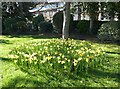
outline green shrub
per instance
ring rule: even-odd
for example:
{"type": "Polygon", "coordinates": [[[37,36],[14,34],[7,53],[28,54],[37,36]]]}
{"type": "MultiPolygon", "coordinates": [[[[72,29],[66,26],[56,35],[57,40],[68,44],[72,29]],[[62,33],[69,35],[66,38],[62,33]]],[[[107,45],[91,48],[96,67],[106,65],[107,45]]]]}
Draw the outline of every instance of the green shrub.
{"type": "Polygon", "coordinates": [[[8,19],[4,20],[3,24],[4,26],[3,33],[5,34],[9,34],[15,31],[16,27],[15,25],[16,23],[16,18],[6,18],[8,19]]]}
{"type": "Polygon", "coordinates": [[[42,21],[42,23],[41,21],[39,25],[40,27],[40,32],[44,33],[48,33],[53,31],[53,28],[52,23],[44,21],[42,21]]]}
{"type": "Polygon", "coordinates": [[[103,23],[106,23],[106,21],[94,21],[94,25],[92,31],[93,34],[97,35],[98,31],[103,23]]]}
{"type": "Polygon", "coordinates": [[[111,21],[113,22],[109,22],[102,24],[101,28],[98,30],[98,39],[102,41],[120,41],[120,23],[119,25],[120,22],[119,22],[111,21]]]}
{"type": "Polygon", "coordinates": [[[41,14],[36,17],[34,17],[32,21],[33,21],[34,30],[35,28],[38,32],[38,24],[39,26],[40,22],[45,21],[43,14],[41,14]]]}
{"type": "MultiPolygon", "coordinates": [[[[53,22],[54,30],[55,28],[58,32],[59,33],[61,34],[62,33],[63,21],[63,12],[57,12],[53,17],[53,22]]],[[[71,32],[72,31],[74,26],[73,25],[73,17],[71,13],[70,20],[70,27],[69,31],[71,32]]]]}
{"type": "Polygon", "coordinates": [[[20,18],[16,17],[17,18],[6,18],[8,19],[4,20],[3,25],[4,25],[3,34],[23,34],[31,29],[32,28],[29,28],[27,23],[24,18],[20,18]]]}
{"type": "Polygon", "coordinates": [[[17,30],[16,28],[17,32],[17,33],[21,34],[25,34],[30,31],[30,27],[29,29],[27,22],[23,21],[20,21],[16,23],[17,30]]]}
{"type": "Polygon", "coordinates": [[[83,72],[84,74],[87,73],[88,68],[92,68],[96,67],[100,65],[103,59],[104,55],[104,54],[101,49],[99,49],[95,48],[92,44],[88,42],[82,41],[81,42],[69,39],[67,41],[63,41],[60,39],[54,39],[50,40],[45,40],[34,42],[36,41],[29,42],[24,44],[19,47],[14,48],[11,52],[10,58],[12,58],[15,63],[16,64],[24,71],[25,71],[31,74],[39,74],[43,73],[56,75],[59,77],[58,75],[62,75],[64,74],[69,76],[73,67],[75,69],[71,72],[74,74],[83,72]]]}
{"type": "Polygon", "coordinates": [[[60,12],[56,13],[53,17],[53,24],[55,28],[58,32],[59,33],[61,33],[62,28],[63,24],[63,12],[60,12]]]}
{"type": "Polygon", "coordinates": [[[89,21],[83,20],[82,20],[78,22],[77,27],[78,31],[76,32],[81,33],[88,33],[89,31],[89,21]]]}

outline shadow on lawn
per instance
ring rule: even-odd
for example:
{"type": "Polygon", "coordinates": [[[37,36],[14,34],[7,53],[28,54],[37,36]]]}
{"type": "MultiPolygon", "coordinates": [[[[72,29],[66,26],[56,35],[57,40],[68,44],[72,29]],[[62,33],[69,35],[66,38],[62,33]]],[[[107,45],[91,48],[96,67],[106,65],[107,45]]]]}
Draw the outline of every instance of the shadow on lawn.
{"type": "Polygon", "coordinates": [[[116,54],[120,55],[120,52],[112,52],[106,51],[106,53],[112,54],[116,54]]]}
{"type": "Polygon", "coordinates": [[[47,83],[46,81],[41,81],[43,80],[39,81],[41,80],[37,80],[37,78],[32,78],[34,77],[27,75],[29,76],[17,76],[11,79],[10,78],[10,82],[9,80],[8,83],[4,86],[2,87],[4,88],[9,87],[13,88],[14,87],[32,87],[30,88],[35,87],[46,87],[47,83]]]}
{"type": "Polygon", "coordinates": [[[97,37],[96,35],[84,34],[72,34],[71,33],[70,38],[77,40],[84,40],[89,41],[93,43],[106,44],[114,44],[120,46],[120,42],[118,41],[113,42],[111,41],[100,41],[97,37]]]}
{"type": "Polygon", "coordinates": [[[3,61],[12,61],[8,58],[6,58],[0,57],[0,60],[3,61]]]}
{"type": "Polygon", "coordinates": [[[59,36],[55,36],[51,34],[40,34],[36,35],[6,35],[7,37],[12,38],[27,38],[40,39],[46,39],[57,38],[61,38],[59,36]]]}
{"type": "MultiPolygon", "coordinates": [[[[60,82],[59,79],[55,80],[47,79],[47,80],[45,79],[41,76],[36,76],[38,77],[34,76],[27,75],[25,76],[17,76],[9,80],[7,84],[4,86],[3,85],[3,89],[5,87],[43,87],[52,86],[50,84],[52,81],[57,82],[59,81],[60,84],[60,82]],[[38,79],[39,78],[41,79],[38,79]]],[[[92,74],[86,77],[81,77],[85,79],[85,82],[83,83],[87,82],[87,78],[90,78],[88,79],[92,80],[96,83],[101,83],[102,85],[103,81],[99,81],[100,78],[104,78],[105,79],[106,78],[108,80],[107,78],[115,78],[114,81],[116,82],[120,82],[119,78],[120,80],[119,74],[105,72],[96,70],[92,70],[92,72],[91,70],[92,74]]],[[[79,78],[75,78],[73,77],[69,79],[72,81],[79,80],[80,80],[80,76],[79,78]]],[[[86,85],[82,83],[81,86],[88,86],[86,85]]],[[[62,86],[58,84],[54,86],[58,87],[56,86],[62,86]]],[[[61,82],[65,81],[63,78],[61,82]]]]}
{"type": "Polygon", "coordinates": [[[0,44],[11,44],[9,40],[0,39],[0,44]]]}
{"type": "MultiPolygon", "coordinates": [[[[113,44],[120,45],[120,42],[112,42],[106,41],[102,42],[104,41],[99,41],[95,35],[83,34],[71,34],[70,33],[69,38],[77,40],[84,40],[89,41],[94,43],[105,44],[113,44]]],[[[45,39],[58,38],[62,38],[61,34],[50,34],[52,33],[46,34],[47,33],[43,34],[31,35],[5,35],[10,38],[15,38],[13,37],[18,38],[27,38],[40,39],[45,39]]]]}
{"type": "Polygon", "coordinates": [[[115,73],[107,72],[96,69],[90,69],[89,72],[89,76],[92,76],[93,75],[99,78],[115,78],[115,80],[116,82],[120,82],[120,73],[115,73]]]}

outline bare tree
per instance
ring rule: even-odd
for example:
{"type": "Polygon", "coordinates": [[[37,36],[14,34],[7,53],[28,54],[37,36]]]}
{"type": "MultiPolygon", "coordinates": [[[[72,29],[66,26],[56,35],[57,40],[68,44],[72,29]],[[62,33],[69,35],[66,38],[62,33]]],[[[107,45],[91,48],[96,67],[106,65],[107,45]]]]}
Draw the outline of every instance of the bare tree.
{"type": "Polygon", "coordinates": [[[64,19],[63,23],[62,36],[63,41],[64,39],[68,39],[69,35],[69,31],[70,19],[70,2],[65,2],[65,10],[63,11],[64,19]]]}

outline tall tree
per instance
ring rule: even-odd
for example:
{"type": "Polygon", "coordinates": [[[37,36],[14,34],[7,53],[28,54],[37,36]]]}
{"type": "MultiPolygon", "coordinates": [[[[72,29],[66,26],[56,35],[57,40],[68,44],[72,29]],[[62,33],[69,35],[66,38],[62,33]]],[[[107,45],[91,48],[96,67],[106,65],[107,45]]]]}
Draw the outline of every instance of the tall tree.
{"type": "Polygon", "coordinates": [[[1,1],[0,4],[0,36],[2,33],[2,10],[1,1]]]}
{"type": "Polygon", "coordinates": [[[63,41],[64,39],[68,39],[69,35],[69,31],[70,19],[70,2],[65,2],[65,10],[63,12],[64,18],[63,23],[62,36],[63,41]]]}
{"type": "Polygon", "coordinates": [[[2,5],[0,1],[0,17],[2,17],[2,5]]]}
{"type": "Polygon", "coordinates": [[[18,17],[31,18],[32,16],[32,14],[28,11],[30,8],[31,7],[35,4],[31,2],[22,2],[16,3],[18,2],[3,2],[2,5],[2,10],[3,18],[14,17],[18,17]]]}
{"type": "Polygon", "coordinates": [[[22,18],[24,16],[23,7],[23,2],[18,2],[20,8],[18,9],[20,10],[19,13],[22,18]]]}
{"type": "Polygon", "coordinates": [[[98,14],[99,6],[98,2],[86,2],[85,5],[87,8],[86,8],[88,15],[89,13],[90,20],[90,24],[89,33],[92,34],[93,27],[94,25],[94,21],[97,20],[98,20],[98,14]]]}
{"type": "Polygon", "coordinates": [[[109,18],[112,22],[114,20],[116,13],[118,17],[119,20],[120,18],[120,8],[119,10],[120,6],[120,2],[101,2],[100,5],[101,3],[100,9],[101,7],[101,11],[102,13],[104,18],[109,18]]]}
{"type": "Polygon", "coordinates": [[[115,12],[116,6],[116,2],[107,2],[106,5],[106,10],[109,14],[111,22],[112,21],[114,20],[115,12]]]}
{"type": "Polygon", "coordinates": [[[118,14],[118,19],[120,22],[120,1],[116,3],[116,10],[118,14]]]}

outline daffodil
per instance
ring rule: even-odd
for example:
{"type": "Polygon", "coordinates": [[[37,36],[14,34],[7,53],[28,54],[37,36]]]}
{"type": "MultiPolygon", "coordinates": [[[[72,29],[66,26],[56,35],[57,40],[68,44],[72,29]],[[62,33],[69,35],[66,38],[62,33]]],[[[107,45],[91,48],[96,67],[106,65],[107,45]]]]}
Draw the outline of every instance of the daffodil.
{"type": "Polygon", "coordinates": [[[67,58],[63,58],[66,60],[67,60],[67,58]]]}
{"type": "Polygon", "coordinates": [[[61,59],[59,55],[57,58],[59,61],[61,59]]]}
{"type": "Polygon", "coordinates": [[[68,67],[64,66],[64,70],[65,69],[68,67]]]}
{"type": "Polygon", "coordinates": [[[50,66],[53,66],[53,64],[50,64],[50,66]]]}
{"type": "Polygon", "coordinates": [[[66,49],[69,50],[69,48],[66,49]]]}
{"type": "Polygon", "coordinates": [[[46,54],[49,56],[50,56],[50,54],[46,54]]]}
{"type": "Polygon", "coordinates": [[[62,53],[59,53],[60,56],[62,56],[62,53]]]}
{"type": "Polygon", "coordinates": [[[62,55],[62,59],[63,58],[66,56],[62,55]]]}
{"type": "Polygon", "coordinates": [[[46,58],[49,60],[52,59],[52,56],[50,56],[46,58]]]}
{"type": "Polygon", "coordinates": [[[84,50],[83,46],[81,49],[82,50],[84,50]]]}
{"type": "Polygon", "coordinates": [[[86,62],[90,61],[88,60],[90,59],[86,58],[86,62]]]}
{"type": "Polygon", "coordinates": [[[24,53],[24,57],[29,58],[30,56],[31,55],[25,54],[24,53]]]}
{"type": "Polygon", "coordinates": [[[55,59],[55,56],[53,56],[53,59],[55,59]]]}
{"type": "Polygon", "coordinates": [[[64,64],[65,62],[66,61],[61,61],[61,64],[64,64]]]}
{"type": "Polygon", "coordinates": [[[39,50],[38,53],[41,53],[39,50]]]}
{"type": "Polygon", "coordinates": [[[77,64],[78,63],[74,61],[73,63],[75,67],[77,64]]]}
{"type": "Polygon", "coordinates": [[[70,51],[67,52],[70,53],[70,51]]]}
{"type": "Polygon", "coordinates": [[[58,48],[61,46],[57,45],[57,49],[58,48]]]}
{"type": "Polygon", "coordinates": [[[38,62],[34,62],[36,66],[37,63],[38,62]]]}
{"type": "Polygon", "coordinates": [[[59,52],[55,52],[55,55],[59,54],[57,53],[59,52]]]}
{"type": "Polygon", "coordinates": [[[68,59],[68,62],[70,62],[70,59],[68,59]]]}
{"type": "Polygon", "coordinates": [[[81,58],[83,55],[83,53],[80,53],[81,58]]]}
{"type": "Polygon", "coordinates": [[[102,53],[105,54],[105,52],[102,53]]]}
{"type": "Polygon", "coordinates": [[[9,57],[14,59],[15,58],[16,59],[20,57],[17,55],[9,55],[9,57]]]}
{"type": "Polygon", "coordinates": [[[42,60],[41,63],[45,63],[45,60],[42,60]]]}
{"type": "Polygon", "coordinates": [[[14,63],[17,63],[18,61],[19,60],[14,60],[14,63]]]}
{"type": "Polygon", "coordinates": [[[61,63],[61,61],[58,61],[58,63],[61,63]]]}
{"type": "Polygon", "coordinates": [[[29,59],[30,64],[33,62],[31,61],[33,60],[29,59]]]}
{"type": "Polygon", "coordinates": [[[73,50],[70,52],[73,53],[75,51],[73,50]]]}
{"type": "Polygon", "coordinates": [[[79,59],[78,57],[78,61],[82,60],[81,56],[79,59]]]}

